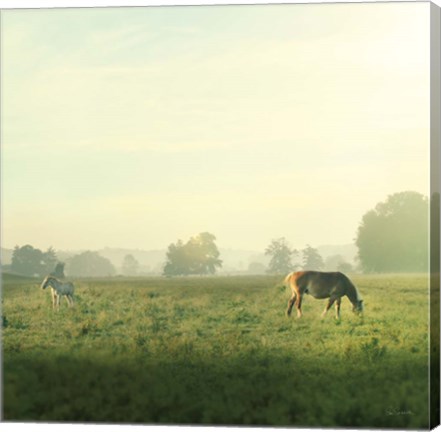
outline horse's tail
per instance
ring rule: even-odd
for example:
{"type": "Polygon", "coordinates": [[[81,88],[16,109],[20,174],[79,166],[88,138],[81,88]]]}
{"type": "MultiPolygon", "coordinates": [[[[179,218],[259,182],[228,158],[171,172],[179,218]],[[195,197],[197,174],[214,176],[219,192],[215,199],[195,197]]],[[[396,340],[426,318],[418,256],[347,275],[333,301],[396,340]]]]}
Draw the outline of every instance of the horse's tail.
{"type": "Polygon", "coordinates": [[[295,272],[291,272],[284,278],[283,284],[285,287],[286,288],[290,288],[288,289],[292,290],[292,286],[291,279],[294,273],[295,272]]]}

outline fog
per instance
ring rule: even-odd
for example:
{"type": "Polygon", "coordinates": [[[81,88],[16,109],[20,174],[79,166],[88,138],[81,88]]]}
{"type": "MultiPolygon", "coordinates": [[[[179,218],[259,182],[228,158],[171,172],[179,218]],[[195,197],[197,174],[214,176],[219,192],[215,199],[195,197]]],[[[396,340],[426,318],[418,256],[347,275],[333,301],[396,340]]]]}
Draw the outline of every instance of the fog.
{"type": "Polygon", "coordinates": [[[426,24],[430,4],[424,3],[347,4],[47,10],[2,10],[2,247],[29,244],[44,250],[50,246],[62,250],[99,249],[107,247],[161,251],[179,238],[184,240],[204,230],[216,235],[218,247],[262,252],[273,238],[286,237],[293,247],[352,244],[363,215],[390,194],[409,189],[429,195],[429,33],[426,24]]]}

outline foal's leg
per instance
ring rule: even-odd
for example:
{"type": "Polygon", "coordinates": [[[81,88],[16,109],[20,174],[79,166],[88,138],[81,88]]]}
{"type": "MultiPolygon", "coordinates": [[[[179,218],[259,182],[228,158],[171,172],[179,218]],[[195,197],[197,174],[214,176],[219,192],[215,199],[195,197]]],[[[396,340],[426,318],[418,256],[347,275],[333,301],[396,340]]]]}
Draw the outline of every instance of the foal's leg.
{"type": "Polygon", "coordinates": [[[297,297],[296,293],[294,292],[292,296],[289,300],[288,303],[287,316],[290,316],[291,314],[292,309],[297,297]]]}
{"type": "Polygon", "coordinates": [[[332,297],[330,297],[324,310],[322,314],[322,318],[323,318],[327,315],[326,314],[331,307],[335,301],[336,299],[332,297]]]}
{"type": "Polygon", "coordinates": [[[69,294],[68,297],[70,301],[70,306],[73,307],[74,305],[73,294],[69,294]]]}
{"type": "Polygon", "coordinates": [[[56,303],[56,294],[55,290],[51,289],[52,301],[52,305],[54,310],[55,309],[56,303]]]}

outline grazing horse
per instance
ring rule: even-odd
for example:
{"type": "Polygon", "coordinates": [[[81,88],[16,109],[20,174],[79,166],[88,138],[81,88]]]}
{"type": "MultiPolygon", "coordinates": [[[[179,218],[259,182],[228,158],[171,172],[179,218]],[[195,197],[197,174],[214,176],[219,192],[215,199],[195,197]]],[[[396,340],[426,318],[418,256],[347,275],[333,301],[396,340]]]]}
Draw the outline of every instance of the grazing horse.
{"type": "Polygon", "coordinates": [[[47,276],[41,284],[41,288],[44,289],[50,286],[51,288],[53,308],[58,307],[59,309],[60,299],[63,294],[65,296],[69,306],[74,306],[73,295],[74,291],[74,287],[73,283],[69,282],[62,282],[52,276],[47,276]]]}
{"type": "Polygon", "coordinates": [[[287,275],[284,281],[285,286],[289,286],[293,295],[288,302],[287,316],[290,316],[294,303],[297,310],[297,316],[299,319],[302,315],[301,307],[303,295],[308,293],[317,299],[322,299],[329,298],[326,307],[321,316],[324,317],[335,301],[336,319],[340,319],[340,313],[341,297],[346,295],[349,299],[353,306],[353,311],[359,313],[363,312],[363,302],[357,289],[345,274],[339,272],[298,271],[290,273],[287,275]]]}

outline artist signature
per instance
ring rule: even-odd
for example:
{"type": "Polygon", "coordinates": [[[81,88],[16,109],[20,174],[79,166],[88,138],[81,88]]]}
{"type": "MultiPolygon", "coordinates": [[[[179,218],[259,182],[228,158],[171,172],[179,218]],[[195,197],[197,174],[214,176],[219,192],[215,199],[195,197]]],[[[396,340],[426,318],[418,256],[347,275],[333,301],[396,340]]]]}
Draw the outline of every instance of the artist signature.
{"type": "Polygon", "coordinates": [[[387,409],[386,410],[386,414],[390,416],[411,415],[415,414],[410,410],[405,410],[394,408],[389,408],[387,409]]]}

